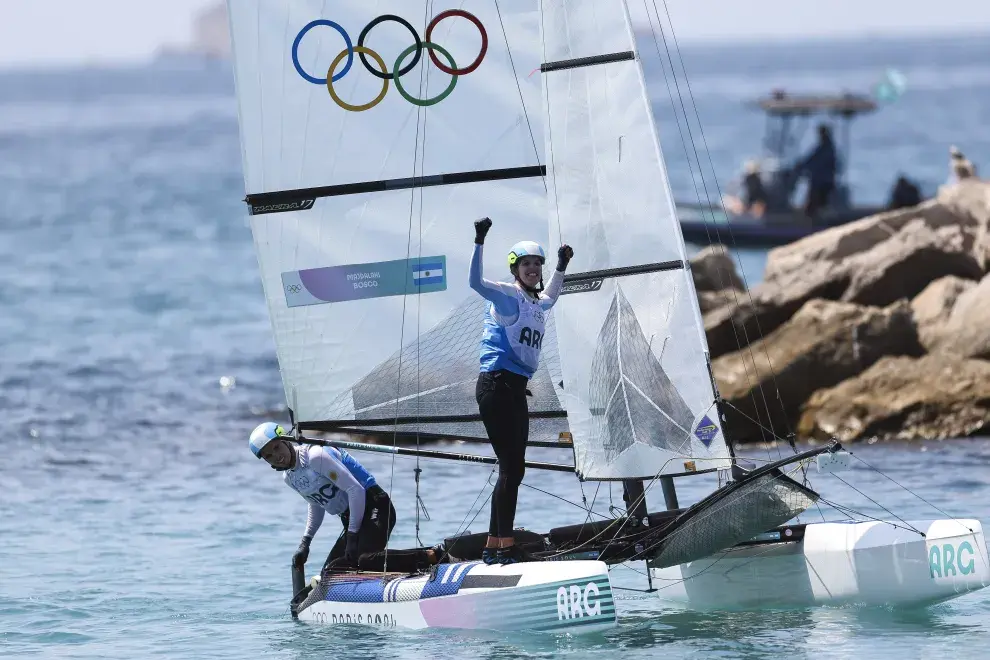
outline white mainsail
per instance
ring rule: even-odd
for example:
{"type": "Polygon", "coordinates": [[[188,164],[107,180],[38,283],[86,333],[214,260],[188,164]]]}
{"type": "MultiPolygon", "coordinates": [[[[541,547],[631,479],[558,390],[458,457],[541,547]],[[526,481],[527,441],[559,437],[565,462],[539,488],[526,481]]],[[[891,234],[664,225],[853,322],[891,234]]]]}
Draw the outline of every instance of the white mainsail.
{"type": "Polygon", "coordinates": [[[577,472],[584,479],[642,478],[729,466],[729,454],[716,407],[715,391],[708,366],[708,351],[690,271],[648,99],[625,0],[568,1],[542,0],[543,71],[551,244],[570,243],[576,252],[569,268],[570,283],[554,311],[563,380],[560,395],[574,440],[577,472]]]}
{"type": "MultiPolygon", "coordinates": [[[[467,287],[475,220],[488,215],[495,223],[486,245],[486,277],[508,278],[505,254],[521,238],[547,242],[546,190],[542,167],[542,125],[539,121],[540,76],[527,74],[539,65],[538,13],[528,0],[467,0],[449,5],[425,0],[239,0],[229,2],[245,184],[252,210],[251,226],[272,324],[286,399],[302,429],[358,421],[357,427],[383,429],[396,420],[412,430],[484,437],[474,396],[483,308],[479,297],[467,287]],[[400,80],[382,80],[382,62],[392,75],[399,59],[400,80]],[[428,35],[433,49],[415,49],[428,35]],[[413,99],[438,99],[426,107],[413,99]]],[[[545,367],[534,381],[533,409],[562,414],[545,367]]]]}

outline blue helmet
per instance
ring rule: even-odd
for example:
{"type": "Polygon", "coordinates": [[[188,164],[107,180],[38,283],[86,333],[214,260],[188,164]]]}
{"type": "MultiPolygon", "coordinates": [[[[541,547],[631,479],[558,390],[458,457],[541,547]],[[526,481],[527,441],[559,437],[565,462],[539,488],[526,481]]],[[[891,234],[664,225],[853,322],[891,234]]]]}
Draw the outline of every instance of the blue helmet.
{"type": "Polygon", "coordinates": [[[249,445],[251,450],[257,458],[261,458],[260,454],[264,447],[277,438],[286,436],[284,429],[279,425],[271,422],[267,422],[259,425],[253,430],[250,436],[249,445]]]}
{"type": "Polygon", "coordinates": [[[521,241],[512,246],[508,255],[508,263],[511,270],[518,260],[527,256],[535,256],[540,258],[541,264],[546,263],[546,256],[544,250],[538,243],[531,241],[521,241]]]}

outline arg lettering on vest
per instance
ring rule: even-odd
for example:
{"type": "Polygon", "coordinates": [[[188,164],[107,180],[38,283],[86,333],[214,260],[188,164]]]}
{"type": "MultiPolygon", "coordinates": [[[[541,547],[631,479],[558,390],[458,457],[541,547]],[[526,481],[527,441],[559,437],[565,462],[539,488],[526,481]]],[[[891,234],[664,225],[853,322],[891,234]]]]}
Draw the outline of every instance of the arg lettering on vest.
{"type": "Polygon", "coordinates": [[[522,345],[527,345],[540,351],[541,348],[543,336],[540,332],[524,326],[521,330],[518,343],[522,345]]]}
{"type": "Polygon", "coordinates": [[[339,490],[337,486],[333,484],[327,484],[320,488],[319,492],[306,495],[306,499],[319,506],[323,506],[333,499],[339,490]]]}

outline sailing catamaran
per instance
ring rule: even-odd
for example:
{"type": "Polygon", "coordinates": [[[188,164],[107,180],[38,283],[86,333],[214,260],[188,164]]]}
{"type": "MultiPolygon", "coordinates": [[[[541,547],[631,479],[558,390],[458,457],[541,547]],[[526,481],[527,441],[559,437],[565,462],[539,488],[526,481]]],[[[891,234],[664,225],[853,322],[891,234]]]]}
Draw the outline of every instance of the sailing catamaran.
{"type": "MultiPolygon", "coordinates": [[[[732,600],[739,572],[751,576],[750,594],[776,580],[758,571],[723,571],[726,553],[737,566],[770,563],[787,553],[834,568],[824,579],[846,580],[837,564],[858,562],[866,545],[910,575],[890,589],[898,596],[945,598],[988,583],[986,549],[979,521],[935,521],[920,544],[853,525],[840,535],[822,525],[783,526],[818,501],[817,492],[787,474],[820,456],[838,456],[835,443],[748,471],[735,458],[724,431],[701,318],[661,154],[625,0],[465,0],[452,9],[431,0],[229,0],[246,199],[295,439],[358,449],[492,463],[494,459],[419,448],[427,438],[486,439],[474,396],[483,302],[469,290],[467,273],[474,219],[490,215],[498,224],[487,254],[503,255],[520,236],[576,249],[563,294],[548,322],[541,368],[530,382],[531,444],[573,447],[574,465],[528,462],[527,468],[573,471],[581,480],[622,482],[628,515],[519,537],[539,561],[495,567],[479,563],[483,535],[448,537],[446,561],[424,574],[329,572],[308,582],[294,575],[293,613],[303,621],[391,626],[590,631],[615,625],[616,617],[608,565],[646,559],[662,584],[680,583],[687,602],[732,600]],[[672,478],[715,472],[723,486],[687,509],[678,508],[672,478]],[[929,575],[929,547],[940,549],[943,571],[921,593],[915,583],[929,575]],[[644,493],[660,482],[670,510],[648,513],[644,493]],[[306,437],[316,431],[382,438],[388,445],[306,437]],[[395,446],[399,437],[416,439],[416,449],[395,446]],[[955,557],[951,577],[944,557],[955,557]]],[[[852,592],[866,593],[861,576],[852,592]]]]}

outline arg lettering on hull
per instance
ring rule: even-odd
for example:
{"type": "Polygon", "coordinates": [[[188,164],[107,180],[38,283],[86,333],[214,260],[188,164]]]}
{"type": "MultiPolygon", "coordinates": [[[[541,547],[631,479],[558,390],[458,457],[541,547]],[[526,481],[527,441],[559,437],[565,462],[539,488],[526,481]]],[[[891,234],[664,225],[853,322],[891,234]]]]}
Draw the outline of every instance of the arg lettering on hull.
{"type": "Polygon", "coordinates": [[[562,621],[587,617],[601,616],[601,604],[599,600],[599,587],[593,582],[588,584],[583,588],[577,585],[562,586],[557,589],[557,609],[558,621],[562,621]]]}
{"type": "Polygon", "coordinates": [[[933,579],[972,575],[976,569],[975,559],[976,555],[973,542],[969,540],[953,541],[940,540],[934,542],[929,546],[928,553],[930,575],[933,579]]]}

